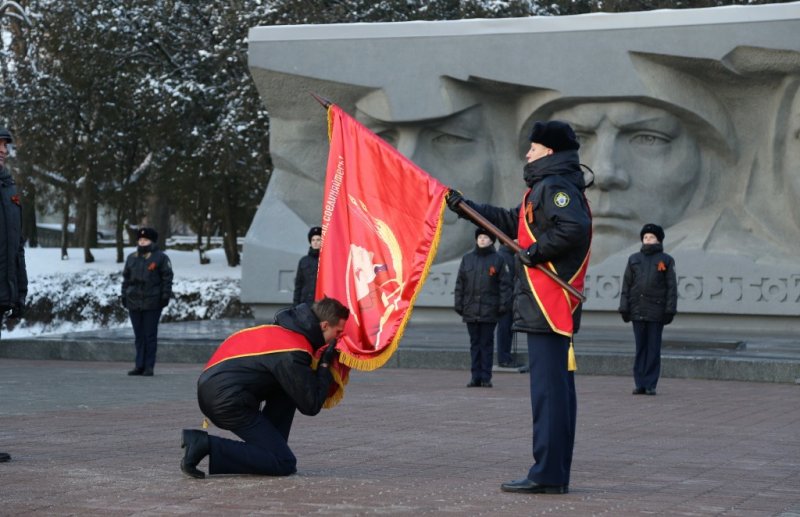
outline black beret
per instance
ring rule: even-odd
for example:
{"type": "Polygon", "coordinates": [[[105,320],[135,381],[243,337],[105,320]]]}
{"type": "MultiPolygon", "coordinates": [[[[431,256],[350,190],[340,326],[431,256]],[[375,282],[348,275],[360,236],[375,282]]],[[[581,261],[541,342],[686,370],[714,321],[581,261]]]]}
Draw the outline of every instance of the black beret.
{"type": "Polygon", "coordinates": [[[572,150],[577,150],[581,147],[574,132],[569,124],[561,121],[553,121],[543,122],[539,121],[534,124],[529,138],[531,142],[538,143],[553,150],[554,152],[558,152],[572,150]]]}
{"type": "Polygon", "coordinates": [[[140,227],[137,233],[137,239],[141,238],[145,238],[153,242],[158,242],[158,234],[156,230],[152,228],[148,227],[140,227]]]}
{"type": "Polygon", "coordinates": [[[322,234],[322,228],[319,226],[313,226],[315,227],[311,227],[308,233],[308,242],[310,243],[313,236],[321,236],[322,234]]]}
{"type": "Polygon", "coordinates": [[[660,243],[663,243],[665,235],[664,231],[662,227],[656,224],[648,223],[643,226],[640,232],[640,240],[642,240],[645,234],[650,233],[656,236],[656,237],[660,243]]]}

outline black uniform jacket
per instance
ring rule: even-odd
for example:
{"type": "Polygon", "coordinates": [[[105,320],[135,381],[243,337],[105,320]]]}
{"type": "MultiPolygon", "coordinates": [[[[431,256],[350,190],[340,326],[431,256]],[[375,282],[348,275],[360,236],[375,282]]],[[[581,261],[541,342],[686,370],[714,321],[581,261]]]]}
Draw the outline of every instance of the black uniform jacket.
{"type": "Polygon", "coordinates": [[[172,295],[173,272],[170,259],[152,243],[151,251],[144,253],[134,252],[127,257],[123,272],[122,296],[124,306],[130,310],[154,310],[167,306],[172,295]]]}
{"type": "Polygon", "coordinates": [[[308,254],[300,259],[295,279],[295,286],[293,300],[294,306],[302,303],[306,303],[310,304],[314,302],[320,250],[309,247],[308,254]]]}
{"type": "Polygon", "coordinates": [[[511,274],[506,263],[500,254],[496,252],[493,246],[482,248],[476,246],[475,250],[463,256],[457,276],[455,291],[455,309],[465,323],[476,322],[496,322],[500,314],[510,310],[512,294],[512,285],[511,274]]]}
{"type": "MultiPolygon", "coordinates": [[[[311,416],[318,414],[326,399],[332,378],[328,368],[320,367],[315,371],[311,368],[312,358],[307,352],[291,351],[241,357],[227,360],[213,366],[202,373],[198,381],[198,399],[201,410],[217,426],[224,429],[233,429],[248,424],[254,411],[258,410],[261,402],[277,397],[290,399],[301,413],[311,416]]],[[[293,308],[283,310],[276,315],[275,324],[305,336],[315,350],[325,344],[319,320],[306,303],[293,308]]]]}
{"type": "Polygon", "coordinates": [[[677,303],[677,283],[674,259],[669,255],[663,252],[662,244],[643,245],[641,251],[630,256],[624,273],[620,299],[619,313],[628,314],[632,321],[642,321],[663,322],[665,314],[676,315],[677,303]]]}
{"type": "Polygon", "coordinates": [[[509,269],[511,276],[512,286],[513,290],[513,284],[516,277],[516,253],[512,249],[502,243],[498,248],[497,252],[503,259],[506,263],[509,269]]]}
{"type": "MultiPolygon", "coordinates": [[[[589,250],[591,239],[591,214],[583,192],[585,186],[576,151],[563,151],[541,158],[525,165],[524,176],[527,185],[532,189],[528,199],[532,209],[532,221],[526,217],[526,223],[537,240],[528,250],[530,257],[534,264],[552,262],[559,277],[568,282],[579,269],[589,250]]],[[[514,331],[533,333],[552,333],[551,328],[532,294],[522,263],[517,258],[514,294],[514,331]]],[[[509,236],[516,236],[518,232],[520,206],[508,209],[465,201],[472,207],[509,236]]],[[[574,332],[579,331],[581,311],[580,305],[573,314],[574,332]]]]}
{"type": "Polygon", "coordinates": [[[6,168],[1,168],[0,173],[0,310],[6,310],[17,304],[23,304],[26,298],[28,285],[24,252],[24,241],[21,231],[21,203],[14,181],[6,168]]]}

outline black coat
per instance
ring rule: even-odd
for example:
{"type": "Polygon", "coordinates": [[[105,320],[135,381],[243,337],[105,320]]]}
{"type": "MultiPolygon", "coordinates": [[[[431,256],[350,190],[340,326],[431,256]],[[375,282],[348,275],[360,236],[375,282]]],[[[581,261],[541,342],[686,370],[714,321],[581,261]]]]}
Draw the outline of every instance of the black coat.
{"type": "MultiPolygon", "coordinates": [[[[591,235],[591,214],[583,192],[585,186],[577,151],[565,151],[541,158],[525,166],[525,180],[531,191],[528,200],[532,208],[532,220],[526,219],[526,224],[537,240],[528,250],[530,258],[534,264],[552,262],[559,277],[568,282],[577,272],[590,249],[591,235]]],[[[521,262],[517,259],[514,295],[514,331],[533,333],[552,333],[551,328],[536,301],[531,290],[521,262]]],[[[473,208],[508,235],[518,235],[520,206],[508,209],[466,201],[473,208]]],[[[573,312],[573,331],[578,333],[581,317],[581,305],[573,312]]]]}
{"type": "Polygon", "coordinates": [[[124,306],[129,310],[143,311],[160,309],[167,305],[172,295],[173,272],[169,258],[153,244],[150,252],[144,253],[134,252],[128,256],[123,270],[122,301],[124,306]]]}
{"type": "Polygon", "coordinates": [[[664,252],[661,244],[643,245],[642,250],[630,256],[623,277],[620,300],[619,312],[634,321],[640,321],[665,322],[665,315],[675,315],[677,310],[677,282],[674,259],[664,252]]]}
{"type": "Polygon", "coordinates": [[[457,276],[455,291],[455,309],[465,323],[480,322],[496,322],[501,314],[510,310],[512,294],[512,283],[510,270],[500,254],[491,246],[486,248],[477,248],[463,256],[457,276]]]}
{"type": "Polygon", "coordinates": [[[497,251],[499,255],[503,258],[509,269],[512,279],[512,287],[513,289],[513,284],[516,277],[516,253],[512,249],[505,245],[501,244],[497,251]]]}
{"type": "Polygon", "coordinates": [[[0,173],[0,310],[4,311],[18,304],[24,304],[27,293],[28,284],[24,251],[24,240],[21,229],[21,202],[16,189],[15,183],[6,168],[1,168],[0,173]]]}
{"type": "MultiPolygon", "coordinates": [[[[328,368],[311,369],[312,358],[307,352],[292,351],[240,357],[223,361],[203,372],[198,381],[198,398],[201,410],[220,428],[230,429],[249,424],[250,415],[242,409],[258,409],[262,401],[275,397],[288,397],[300,412],[311,417],[319,413],[325,401],[332,378],[328,368]]],[[[306,303],[280,312],[275,316],[275,323],[283,328],[303,334],[315,350],[325,344],[319,320],[306,303]]]]}
{"type": "Polygon", "coordinates": [[[308,254],[300,259],[295,279],[295,286],[293,300],[294,306],[302,303],[306,303],[310,304],[314,302],[320,250],[309,247],[308,254]]]}

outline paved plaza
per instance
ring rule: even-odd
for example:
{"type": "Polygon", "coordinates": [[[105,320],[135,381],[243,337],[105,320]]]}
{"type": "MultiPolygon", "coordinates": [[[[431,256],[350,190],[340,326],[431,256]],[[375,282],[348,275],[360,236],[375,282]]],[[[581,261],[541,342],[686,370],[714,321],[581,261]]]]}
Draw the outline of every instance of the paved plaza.
{"type": "Polygon", "coordinates": [[[506,494],[498,489],[501,482],[524,476],[531,462],[531,425],[527,374],[495,374],[494,388],[467,389],[468,372],[455,370],[387,368],[368,373],[353,372],[343,403],[312,418],[298,415],[289,441],[298,457],[298,474],[288,477],[216,476],[201,480],[188,479],[180,471],[180,429],[201,424],[194,388],[201,365],[158,363],[154,378],[127,377],[128,363],[0,359],[0,450],[12,454],[11,462],[0,464],[0,514],[5,515],[369,515],[661,515],[800,516],[800,385],[669,378],[662,379],[657,397],[631,396],[632,381],[629,377],[577,375],[578,427],[570,493],[562,496],[506,494]]]}

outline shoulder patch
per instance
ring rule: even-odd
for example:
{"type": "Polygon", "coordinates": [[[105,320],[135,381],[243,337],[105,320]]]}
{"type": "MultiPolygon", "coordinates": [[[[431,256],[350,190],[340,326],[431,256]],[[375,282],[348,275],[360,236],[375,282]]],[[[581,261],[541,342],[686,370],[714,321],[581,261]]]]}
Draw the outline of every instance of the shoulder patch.
{"type": "Polygon", "coordinates": [[[557,207],[562,208],[567,207],[570,202],[570,197],[566,192],[560,191],[555,194],[553,201],[557,207]]]}

